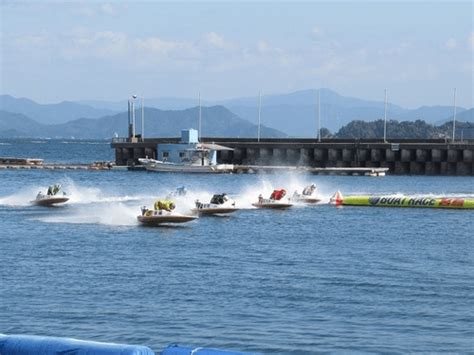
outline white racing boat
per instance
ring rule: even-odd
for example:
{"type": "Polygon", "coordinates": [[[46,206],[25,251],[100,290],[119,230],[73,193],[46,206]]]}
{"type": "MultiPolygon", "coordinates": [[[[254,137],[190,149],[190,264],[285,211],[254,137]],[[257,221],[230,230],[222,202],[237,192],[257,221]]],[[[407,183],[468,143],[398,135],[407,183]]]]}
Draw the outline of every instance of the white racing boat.
{"type": "Polygon", "coordinates": [[[317,189],[315,184],[311,184],[311,185],[306,186],[301,194],[296,191],[295,191],[293,195],[292,200],[297,203],[302,203],[313,204],[317,203],[321,201],[321,199],[317,197],[316,193],[317,189]]]}
{"type": "Polygon", "coordinates": [[[142,215],[137,216],[138,221],[144,225],[153,226],[164,224],[185,223],[194,220],[198,218],[197,216],[188,215],[184,215],[176,212],[170,212],[162,210],[151,210],[146,208],[142,208],[142,215]]]}
{"type": "Polygon", "coordinates": [[[252,206],[259,208],[279,209],[283,209],[288,208],[293,206],[293,205],[288,198],[286,201],[270,199],[260,199],[256,202],[251,204],[253,205],[252,206]]]}
{"type": "Polygon", "coordinates": [[[61,184],[55,184],[50,186],[49,186],[48,190],[46,194],[40,191],[37,195],[35,200],[31,201],[32,204],[43,206],[51,206],[67,202],[69,199],[64,192],[61,191],[61,184]]]}
{"type": "Polygon", "coordinates": [[[289,198],[283,199],[286,195],[286,189],[276,189],[271,194],[270,198],[266,199],[260,194],[256,203],[252,203],[253,206],[259,208],[282,209],[288,208],[294,205],[291,203],[289,198]]]}
{"type": "Polygon", "coordinates": [[[217,195],[216,193],[211,199],[210,203],[203,203],[198,200],[194,201],[196,206],[192,211],[199,214],[204,215],[217,215],[233,213],[239,209],[235,207],[235,201],[228,198],[226,194],[217,195]]]}
{"type": "Polygon", "coordinates": [[[35,200],[31,201],[33,204],[41,206],[50,206],[59,204],[67,202],[70,198],[65,195],[47,195],[40,192],[37,196],[35,200]]]}

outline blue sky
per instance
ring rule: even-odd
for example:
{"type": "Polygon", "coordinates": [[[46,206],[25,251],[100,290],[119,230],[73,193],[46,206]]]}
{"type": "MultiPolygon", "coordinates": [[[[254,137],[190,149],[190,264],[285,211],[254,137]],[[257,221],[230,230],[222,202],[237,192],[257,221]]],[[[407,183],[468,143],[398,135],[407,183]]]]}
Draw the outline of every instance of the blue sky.
{"type": "Polygon", "coordinates": [[[457,104],[467,107],[473,107],[473,57],[474,51],[473,2],[424,1],[420,2],[399,1],[293,2],[167,2],[145,1],[140,2],[60,1],[43,2],[2,0],[1,9],[1,93],[30,98],[40,102],[89,99],[120,100],[135,92],[148,97],[197,97],[199,91],[206,100],[258,95],[260,89],[265,94],[282,93],[311,88],[327,87],[347,96],[383,100],[384,88],[388,89],[390,101],[409,108],[427,105],[452,105],[453,87],[457,87],[457,104]]]}

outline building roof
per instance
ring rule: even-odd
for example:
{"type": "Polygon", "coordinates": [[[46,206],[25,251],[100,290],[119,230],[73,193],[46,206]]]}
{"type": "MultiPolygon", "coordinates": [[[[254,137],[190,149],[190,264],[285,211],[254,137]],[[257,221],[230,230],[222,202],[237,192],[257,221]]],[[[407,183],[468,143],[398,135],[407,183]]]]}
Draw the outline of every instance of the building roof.
{"type": "Polygon", "coordinates": [[[199,149],[205,149],[219,151],[233,151],[234,149],[232,148],[217,144],[213,143],[201,143],[197,145],[199,149]]]}

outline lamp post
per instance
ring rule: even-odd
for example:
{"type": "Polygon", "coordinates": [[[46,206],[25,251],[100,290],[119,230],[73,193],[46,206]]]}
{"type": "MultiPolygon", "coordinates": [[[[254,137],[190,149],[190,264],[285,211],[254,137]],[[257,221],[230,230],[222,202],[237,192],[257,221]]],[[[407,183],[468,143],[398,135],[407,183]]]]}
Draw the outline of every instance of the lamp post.
{"type": "Polygon", "coordinates": [[[383,136],[384,143],[387,143],[386,137],[387,129],[387,89],[385,89],[384,110],[384,138],[383,136]]]}
{"type": "Polygon", "coordinates": [[[455,140],[455,132],[456,114],[456,88],[454,88],[454,108],[453,123],[452,140],[453,143],[455,140]]]}
{"type": "Polygon", "coordinates": [[[318,142],[321,143],[321,125],[320,108],[320,89],[318,89],[318,142]]]}
{"type": "Polygon", "coordinates": [[[257,137],[257,141],[260,142],[261,126],[261,90],[259,93],[259,98],[258,115],[258,128],[257,137]]]}
{"type": "Polygon", "coordinates": [[[135,100],[137,97],[137,95],[132,95],[130,99],[131,112],[132,120],[132,138],[135,138],[136,134],[136,126],[135,107],[135,100]]]}

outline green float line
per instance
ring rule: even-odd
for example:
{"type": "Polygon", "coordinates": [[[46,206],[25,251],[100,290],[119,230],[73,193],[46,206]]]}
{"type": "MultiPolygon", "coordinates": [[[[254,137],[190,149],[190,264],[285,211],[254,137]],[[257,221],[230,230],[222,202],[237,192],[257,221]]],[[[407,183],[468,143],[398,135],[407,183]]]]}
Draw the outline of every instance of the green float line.
{"type": "Polygon", "coordinates": [[[418,196],[419,197],[401,196],[374,196],[367,195],[363,196],[346,196],[334,201],[336,205],[361,206],[390,207],[401,207],[424,208],[438,208],[461,209],[474,209],[474,199],[470,198],[437,198],[418,196]]]}

